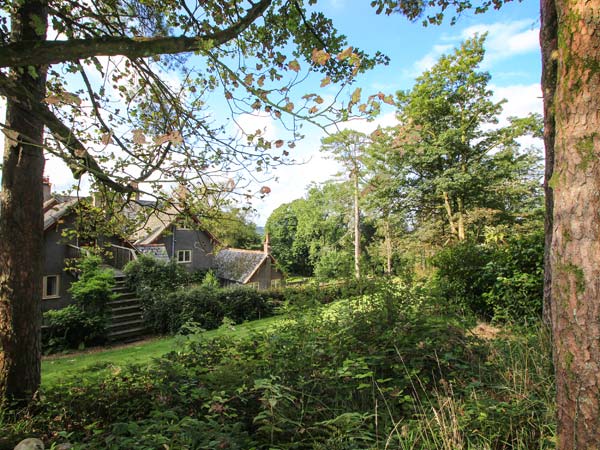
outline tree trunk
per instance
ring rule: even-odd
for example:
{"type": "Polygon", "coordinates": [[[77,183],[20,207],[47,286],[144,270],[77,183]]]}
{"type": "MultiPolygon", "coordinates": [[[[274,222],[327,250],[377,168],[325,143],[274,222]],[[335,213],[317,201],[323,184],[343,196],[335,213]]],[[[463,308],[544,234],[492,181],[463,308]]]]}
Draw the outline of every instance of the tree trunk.
{"type": "Polygon", "coordinates": [[[550,183],[554,168],[554,147],[555,131],[554,98],[556,87],[557,66],[556,59],[552,56],[557,49],[557,20],[554,0],[542,0],[540,38],[542,49],[542,79],[544,106],[544,128],[545,162],[544,188],[545,194],[545,221],[544,226],[545,230],[544,273],[543,318],[545,324],[551,327],[551,281],[550,258],[552,241],[553,193],[550,183]]]}
{"type": "MultiPolygon", "coordinates": [[[[15,82],[26,87],[31,96],[26,101],[18,102],[11,98],[7,99],[6,126],[11,130],[6,132],[2,176],[2,192],[0,197],[0,393],[4,398],[26,400],[34,394],[40,383],[40,355],[41,303],[43,252],[43,216],[42,211],[43,193],[42,180],[44,161],[42,149],[43,137],[43,124],[29,113],[27,102],[41,102],[45,95],[45,68],[35,67],[21,67],[12,70],[11,75],[15,82]]],[[[11,38],[13,42],[44,40],[45,36],[44,24],[47,24],[47,6],[44,0],[25,0],[20,6],[12,19],[12,31],[11,38]]]]}
{"type": "Polygon", "coordinates": [[[458,239],[459,241],[463,241],[465,240],[465,236],[464,211],[464,203],[462,198],[458,197],[457,201],[458,205],[458,216],[457,231],[458,239]]]}
{"type": "Polygon", "coordinates": [[[360,243],[361,239],[360,230],[360,220],[359,197],[359,190],[358,169],[356,168],[353,173],[354,193],[354,248],[355,270],[355,276],[357,280],[361,278],[360,267],[360,262],[361,252],[360,243]]]}
{"type": "Polygon", "coordinates": [[[384,222],[384,241],[386,256],[386,275],[391,275],[392,271],[392,251],[391,232],[389,220],[386,219],[384,222]]]}
{"type": "MultiPolygon", "coordinates": [[[[596,0],[555,0],[557,14],[558,46],[554,55],[557,59],[557,81],[554,101],[556,133],[554,144],[555,157],[554,172],[549,184],[554,194],[553,229],[551,260],[552,321],[556,377],[559,449],[600,449],[600,308],[600,137],[600,3],[596,0]]],[[[549,14],[554,2],[543,0],[544,14],[549,14]]]]}
{"type": "Polygon", "coordinates": [[[444,205],[448,219],[451,232],[453,235],[458,236],[458,234],[456,226],[453,219],[453,214],[448,193],[447,192],[443,192],[442,197],[443,195],[444,205]]]}

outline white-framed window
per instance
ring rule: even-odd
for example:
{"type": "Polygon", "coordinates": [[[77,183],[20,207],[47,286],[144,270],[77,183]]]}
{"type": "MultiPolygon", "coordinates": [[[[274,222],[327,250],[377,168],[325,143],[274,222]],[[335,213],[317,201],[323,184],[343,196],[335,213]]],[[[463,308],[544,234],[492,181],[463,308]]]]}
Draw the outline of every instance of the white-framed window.
{"type": "Polygon", "coordinates": [[[56,298],[60,297],[60,275],[49,275],[43,277],[43,288],[42,299],[49,299],[56,298]]]}
{"type": "Polygon", "coordinates": [[[192,260],[192,251],[190,250],[178,250],[176,255],[178,264],[179,263],[190,263],[192,260]]]}
{"type": "Polygon", "coordinates": [[[251,282],[247,284],[248,287],[255,290],[259,290],[260,284],[259,286],[259,282],[251,282]]]}
{"type": "Polygon", "coordinates": [[[272,279],[271,282],[271,287],[273,288],[277,288],[281,286],[281,279],[272,279]]]}

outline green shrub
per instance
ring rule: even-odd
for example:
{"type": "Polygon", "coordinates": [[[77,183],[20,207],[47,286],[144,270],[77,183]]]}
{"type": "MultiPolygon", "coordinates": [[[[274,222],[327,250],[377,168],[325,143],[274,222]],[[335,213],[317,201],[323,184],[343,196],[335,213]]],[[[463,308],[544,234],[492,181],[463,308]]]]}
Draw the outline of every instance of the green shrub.
{"type": "Polygon", "coordinates": [[[102,261],[99,256],[87,256],[79,262],[78,267],[80,274],[78,280],[72,283],[69,291],[77,305],[89,314],[103,317],[107,310],[106,303],[115,299],[115,295],[112,290],[115,284],[113,271],[109,269],[104,269],[101,267],[102,261]]]}
{"type": "Polygon", "coordinates": [[[112,290],[114,286],[114,275],[112,271],[101,267],[102,262],[101,257],[90,255],[78,262],[77,266],[79,273],[79,279],[72,283],[69,290],[75,303],[62,309],[48,311],[43,314],[42,345],[44,353],[51,353],[64,350],[81,348],[92,345],[98,345],[103,343],[106,337],[107,303],[116,297],[112,290]]]}
{"type": "Polygon", "coordinates": [[[324,280],[331,279],[348,278],[352,276],[353,270],[353,257],[348,252],[332,250],[330,251],[324,251],[316,263],[314,269],[314,275],[317,279],[324,280]]]}
{"type": "Polygon", "coordinates": [[[433,263],[437,270],[434,280],[435,289],[447,300],[473,312],[480,317],[497,320],[521,322],[539,318],[542,310],[543,282],[543,263],[544,241],[543,231],[511,235],[505,241],[486,244],[478,244],[471,242],[463,242],[444,249],[433,258],[433,263]]]}
{"type": "Polygon", "coordinates": [[[105,330],[106,322],[104,317],[90,314],[81,309],[78,305],[70,305],[59,310],[52,310],[48,311],[43,314],[42,340],[42,345],[44,353],[52,353],[69,349],[75,349],[102,344],[105,339],[105,330]]]}
{"type": "Polygon", "coordinates": [[[272,294],[247,288],[232,288],[222,289],[203,285],[190,288],[180,289],[146,305],[144,314],[147,323],[156,333],[178,333],[186,323],[194,322],[204,329],[211,329],[218,328],[225,317],[237,323],[269,316],[273,314],[272,294]]]}
{"type": "Polygon", "coordinates": [[[161,293],[173,291],[187,284],[190,276],[182,265],[174,261],[162,261],[149,256],[141,255],[135,260],[127,264],[124,270],[127,277],[129,287],[139,292],[140,288],[142,294],[146,294],[157,291],[161,293]]]}

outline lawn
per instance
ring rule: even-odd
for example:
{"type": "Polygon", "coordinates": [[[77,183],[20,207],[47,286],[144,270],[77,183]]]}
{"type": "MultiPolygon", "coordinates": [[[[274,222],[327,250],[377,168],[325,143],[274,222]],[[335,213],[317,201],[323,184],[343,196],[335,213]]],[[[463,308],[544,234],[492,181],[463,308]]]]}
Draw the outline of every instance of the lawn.
{"type": "MultiPolygon", "coordinates": [[[[45,358],[42,363],[42,387],[46,389],[66,381],[71,377],[85,373],[87,378],[100,376],[110,371],[119,372],[123,366],[134,364],[151,364],[153,360],[175,350],[181,345],[182,337],[172,336],[168,337],[159,337],[120,347],[104,349],[92,349],[87,352],[45,358]]],[[[252,331],[265,331],[283,319],[280,315],[242,324],[231,328],[224,327],[204,332],[203,335],[207,337],[215,337],[228,333],[232,333],[241,337],[252,331]]]]}

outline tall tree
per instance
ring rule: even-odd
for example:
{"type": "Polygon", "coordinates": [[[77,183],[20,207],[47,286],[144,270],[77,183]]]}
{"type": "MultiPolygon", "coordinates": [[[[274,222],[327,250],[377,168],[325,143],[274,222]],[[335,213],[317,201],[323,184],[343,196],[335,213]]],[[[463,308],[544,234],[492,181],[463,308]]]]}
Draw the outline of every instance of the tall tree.
{"type": "MultiPolygon", "coordinates": [[[[600,344],[598,340],[600,319],[600,295],[597,282],[600,263],[596,257],[600,243],[600,234],[596,212],[600,207],[596,180],[600,179],[599,153],[600,101],[600,5],[598,1],[575,0],[570,2],[559,0],[541,0],[542,89],[544,104],[544,138],[546,154],[545,186],[546,198],[546,235],[544,317],[552,323],[554,358],[556,371],[559,448],[566,450],[577,448],[591,449],[600,447],[600,401],[597,395],[600,384],[600,344]]],[[[475,5],[465,0],[424,2],[407,0],[373,0],[378,13],[400,12],[413,19],[419,17],[430,5],[442,8],[427,15],[427,23],[439,23],[443,18],[443,13],[450,5],[458,11],[474,7],[476,12],[484,12],[490,5],[499,8],[503,1],[483,2],[475,5]]]]}
{"type": "Polygon", "coordinates": [[[330,152],[334,159],[341,163],[345,168],[352,183],[353,207],[354,265],[354,272],[356,280],[361,278],[361,226],[360,219],[361,215],[360,208],[360,181],[363,169],[363,160],[365,149],[369,142],[368,138],[365,134],[352,130],[344,130],[326,137],[321,140],[321,151],[330,152]]]}
{"type": "Polygon", "coordinates": [[[459,241],[466,240],[469,214],[486,209],[491,212],[503,213],[507,208],[505,197],[508,193],[508,189],[499,187],[518,173],[518,165],[526,158],[518,155],[516,138],[526,133],[541,134],[541,126],[538,118],[534,116],[523,119],[512,119],[509,125],[498,129],[497,125],[503,102],[492,102],[493,93],[489,88],[490,74],[478,70],[484,56],[484,35],[466,41],[451,54],[442,56],[436,64],[420,76],[411,90],[398,93],[399,117],[401,124],[397,129],[396,169],[406,174],[409,196],[418,203],[422,212],[429,208],[431,215],[443,211],[451,234],[459,241]]]}
{"type": "MultiPolygon", "coordinates": [[[[294,95],[302,70],[342,84],[385,58],[381,54],[371,58],[358,49],[349,48],[328,18],[311,6],[312,0],[205,1],[161,0],[127,0],[86,2],[25,0],[0,3],[0,69],[0,94],[7,99],[7,119],[3,126],[6,142],[3,170],[0,228],[0,393],[15,397],[29,397],[39,386],[40,287],[42,252],[42,175],[45,150],[67,161],[77,179],[87,172],[98,182],[132,200],[137,189],[161,197],[162,183],[190,180],[212,189],[221,185],[213,178],[242,169],[257,170],[286,156],[298,134],[291,132],[288,149],[283,139],[269,140],[256,131],[235,140],[231,131],[206,108],[210,95],[224,98],[234,116],[245,112],[269,115],[274,119],[309,119],[324,112],[324,100],[315,93],[302,98],[294,95]],[[51,25],[52,36],[45,37],[51,25]]],[[[232,190],[237,184],[233,178],[225,187],[232,190]]]]}

